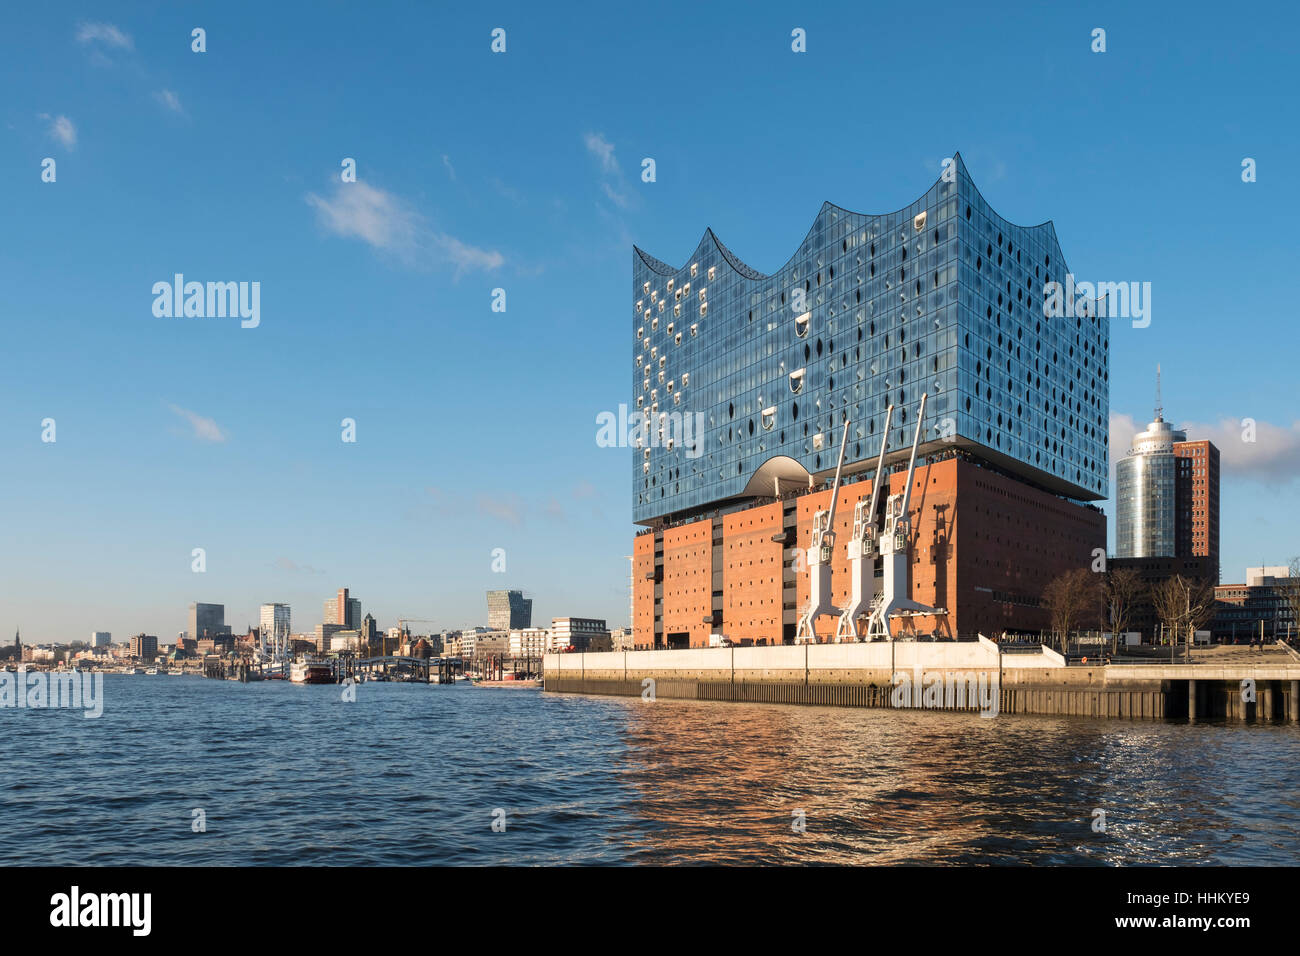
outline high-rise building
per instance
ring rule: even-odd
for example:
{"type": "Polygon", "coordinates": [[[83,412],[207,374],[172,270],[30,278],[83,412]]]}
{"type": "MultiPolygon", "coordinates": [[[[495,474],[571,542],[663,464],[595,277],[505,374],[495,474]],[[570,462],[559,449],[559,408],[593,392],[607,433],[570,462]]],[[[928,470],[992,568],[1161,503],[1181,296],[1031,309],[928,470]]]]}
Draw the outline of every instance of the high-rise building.
{"type": "Polygon", "coordinates": [[[262,639],[271,647],[280,647],[288,651],[291,631],[291,610],[290,605],[282,603],[261,604],[259,626],[262,639]]]}
{"type": "MultiPolygon", "coordinates": [[[[1005,221],[984,201],[958,155],[924,196],[891,214],[863,215],[826,203],[789,262],[767,275],[742,262],[709,230],[680,268],[633,250],[633,427],[624,435],[633,447],[633,520],[648,528],[633,541],[633,631],[637,647],[703,646],[718,632],[741,644],[792,641],[809,584],[795,557],[811,545],[813,514],[827,508],[845,423],[844,475],[835,517],[832,586],[839,607],[849,599],[846,548],[858,503],[868,499],[878,476],[884,495],[904,491],[905,473],[890,473],[910,455],[921,399],[926,396],[910,510],[909,597],[943,612],[909,621],[918,631],[950,636],[1044,627],[1041,591],[1055,575],[1087,563],[1095,547],[1105,548],[1105,517],[1088,502],[1108,497],[1108,300],[1079,297],[1050,221],[1028,228],[1005,221]],[[891,405],[884,473],[874,475],[891,405]]],[[[824,616],[818,632],[834,631],[836,618],[824,616]]]]}
{"type": "Polygon", "coordinates": [[[327,600],[324,605],[323,618],[323,623],[337,624],[348,629],[359,630],[361,626],[361,605],[359,599],[350,598],[348,588],[341,588],[333,598],[327,600]]]}
{"type": "Polygon", "coordinates": [[[1217,584],[1220,578],[1219,558],[1220,550],[1219,512],[1220,498],[1220,455],[1218,447],[1206,439],[1175,442],[1173,451],[1177,462],[1175,474],[1175,556],[1180,557],[1208,557],[1215,568],[1214,580],[1217,584]]]}
{"type": "Polygon", "coordinates": [[[532,599],[525,598],[520,590],[495,590],[487,592],[488,622],[489,628],[495,631],[520,630],[531,627],[532,599]]]}
{"type": "Polygon", "coordinates": [[[104,632],[94,631],[90,643],[90,647],[103,647],[111,644],[111,632],[104,632]]]}
{"type": "Polygon", "coordinates": [[[142,661],[152,661],[158,656],[158,641],[156,636],[140,634],[133,636],[130,640],[130,656],[142,661]]]}
{"type": "Polygon", "coordinates": [[[1157,408],[1156,419],[1134,437],[1128,455],[1118,461],[1116,467],[1117,489],[1116,495],[1117,523],[1115,555],[1121,558],[1176,557],[1176,464],[1174,445],[1187,439],[1185,433],[1172,428],[1157,408]]]}
{"type": "Polygon", "coordinates": [[[1209,558],[1216,584],[1219,579],[1219,450],[1210,440],[1187,440],[1187,434],[1165,422],[1157,388],[1156,419],[1135,436],[1127,456],[1117,462],[1117,519],[1115,555],[1120,558],[1209,558]]]}
{"type": "Polygon", "coordinates": [[[189,636],[197,640],[231,635],[231,629],[224,621],[224,605],[220,604],[192,603],[189,607],[189,636]]]}

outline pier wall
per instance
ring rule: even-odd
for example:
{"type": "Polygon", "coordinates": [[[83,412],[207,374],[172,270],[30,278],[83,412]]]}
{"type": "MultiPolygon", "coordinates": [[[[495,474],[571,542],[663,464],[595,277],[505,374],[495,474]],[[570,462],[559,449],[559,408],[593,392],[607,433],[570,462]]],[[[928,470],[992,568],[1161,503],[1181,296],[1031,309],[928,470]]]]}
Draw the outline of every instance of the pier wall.
{"type": "Polygon", "coordinates": [[[889,642],[546,655],[544,687],[549,692],[723,701],[869,707],[899,707],[895,689],[901,685],[915,688],[907,706],[986,711],[1000,713],[1148,719],[1213,717],[1285,721],[1300,712],[1300,662],[1283,667],[1207,667],[1194,665],[1070,666],[1055,652],[1003,654],[995,643],[984,640],[958,643],[889,642]],[[1254,703],[1240,701],[1246,679],[1254,682],[1254,703]],[[922,692],[934,684],[940,688],[927,698],[922,692]],[[981,707],[977,692],[984,687],[986,705],[981,707]],[[970,688],[955,696],[952,688],[970,688]]]}

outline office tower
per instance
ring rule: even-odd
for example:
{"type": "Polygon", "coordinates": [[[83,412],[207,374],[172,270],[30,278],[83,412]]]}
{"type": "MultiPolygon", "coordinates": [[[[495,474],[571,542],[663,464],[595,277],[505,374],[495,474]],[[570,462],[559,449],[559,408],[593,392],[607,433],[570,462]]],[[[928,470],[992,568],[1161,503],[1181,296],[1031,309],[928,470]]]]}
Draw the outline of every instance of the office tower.
{"type": "Polygon", "coordinates": [[[291,631],[291,610],[289,604],[279,603],[261,604],[259,626],[262,639],[268,647],[288,650],[291,631]]]}
{"type": "Polygon", "coordinates": [[[531,626],[532,599],[525,598],[522,591],[514,590],[495,590],[487,592],[488,618],[488,627],[495,631],[504,631],[524,629],[531,626]]]}
{"type": "Polygon", "coordinates": [[[324,605],[323,618],[323,623],[337,624],[349,629],[359,630],[361,625],[361,607],[359,599],[350,598],[348,588],[341,588],[333,598],[327,600],[324,605]]]}
{"type": "Polygon", "coordinates": [[[220,604],[192,603],[189,607],[189,635],[196,640],[229,635],[232,629],[224,623],[224,605],[220,604]]]}
{"type": "Polygon", "coordinates": [[[101,647],[111,645],[111,632],[104,632],[94,631],[90,643],[90,647],[101,647]]]}
{"type": "Polygon", "coordinates": [[[1158,386],[1155,420],[1135,436],[1127,456],[1117,462],[1117,526],[1115,555],[1120,558],[1208,558],[1215,583],[1219,580],[1219,450],[1210,440],[1187,440],[1187,434],[1164,421],[1158,386]]]}

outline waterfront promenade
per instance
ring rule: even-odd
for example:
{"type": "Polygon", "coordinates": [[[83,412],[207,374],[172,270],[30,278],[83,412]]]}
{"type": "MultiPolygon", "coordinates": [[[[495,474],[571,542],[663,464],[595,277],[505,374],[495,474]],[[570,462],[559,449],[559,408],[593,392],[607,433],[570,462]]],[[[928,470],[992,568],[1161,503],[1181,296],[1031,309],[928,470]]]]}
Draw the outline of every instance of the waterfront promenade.
{"type": "Polygon", "coordinates": [[[890,642],[561,654],[546,655],[544,688],[551,692],[858,707],[915,707],[1014,714],[1071,715],[1108,718],[1218,718],[1267,722],[1300,722],[1300,657],[1279,646],[1253,660],[1241,654],[1214,655],[1185,664],[1162,661],[1095,663],[1071,663],[1047,646],[1017,654],[981,636],[977,641],[932,643],[890,642]]]}

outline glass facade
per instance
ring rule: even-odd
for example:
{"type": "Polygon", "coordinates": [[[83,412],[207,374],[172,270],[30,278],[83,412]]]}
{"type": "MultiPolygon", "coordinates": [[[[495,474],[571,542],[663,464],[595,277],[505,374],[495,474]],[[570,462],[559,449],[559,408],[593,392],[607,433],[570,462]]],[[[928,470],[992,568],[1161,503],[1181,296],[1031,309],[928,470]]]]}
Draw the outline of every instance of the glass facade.
{"type": "Polygon", "coordinates": [[[1116,464],[1116,556],[1121,558],[1176,557],[1177,511],[1176,489],[1178,460],[1174,453],[1174,443],[1186,440],[1185,433],[1175,430],[1158,416],[1146,430],[1135,435],[1130,453],[1116,464]]]}
{"type": "Polygon", "coordinates": [[[1051,224],[1017,227],[992,212],[956,156],[951,183],[942,179],[909,207],[881,216],[859,215],[826,203],[793,257],[776,274],[763,275],[737,259],[709,230],[686,265],[676,269],[636,249],[633,256],[634,412],[645,416],[646,428],[634,441],[634,520],[641,523],[688,514],[756,491],[746,489],[761,466],[775,458],[789,459],[807,473],[823,475],[834,470],[843,423],[850,422],[845,471],[874,467],[887,405],[896,404],[888,445],[893,455],[907,454],[922,391],[929,394],[922,431],[922,454],[956,446],[986,458],[1072,499],[1095,500],[1107,497],[1108,321],[1094,316],[1044,317],[1044,285],[1065,282],[1067,269],[1051,224]]]}

